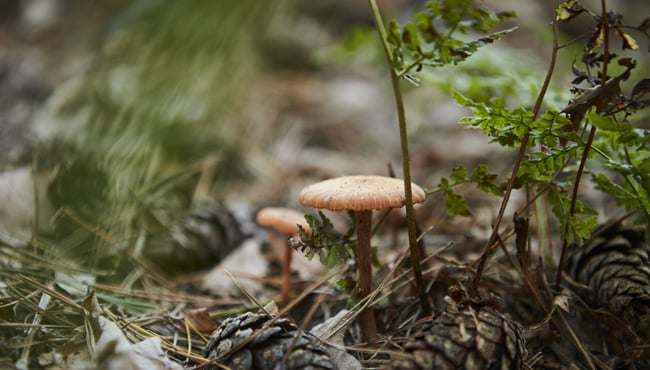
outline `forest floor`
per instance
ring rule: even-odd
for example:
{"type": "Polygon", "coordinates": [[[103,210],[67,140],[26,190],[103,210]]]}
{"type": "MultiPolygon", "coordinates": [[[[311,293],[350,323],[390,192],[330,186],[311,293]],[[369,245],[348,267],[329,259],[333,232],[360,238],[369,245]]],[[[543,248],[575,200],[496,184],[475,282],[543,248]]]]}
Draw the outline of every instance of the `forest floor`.
{"type": "MultiPolygon", "coordinates": [[[[257,45],[258,58],[249,77],[227,85],[237,85],[237,100],[221,128],[224,138],[236,130],[233,153],[203,151],[191,165],[191,184],[179,198],[187,201],[183,221],[166,223],[154,211],[147,215],[147,227],[179,225],[181,232],[201,234],[206,221],[212,228],[190,251],[216,241],[222,250],[202,252],[185,262],[183,253],[161,258],[169,266],[197,263],[205,254],[214,264],[177,272],[156,264],[155,255],[133,251],[182,243],[183,237],[147,238],[131,225],[122,229],[134,234],[117,236],[78,216],[86,201],[71,204],[70,208],[48,203],[50,183],[70,157],[56,158],[56,145],[38,146],[54,136],[74,139],[80,126],[64,126],[65,135],[53,134],[46,126],[54,105],[65,113],[79,107],[61,100],[77,75],[93,72],[88,61],[123,44],[103,42],[101,37],[140,13],[117,2],[52,1],[52,9],[38,7],[28,1],[8,1],[0,6],[0,92],[0,178],[0,332],[0,368],[88,369],[97,368],[169,369],[208,366],[202,349],[213,330],[227,318],[262,308],[290,318],[307,331],[324,322],[345,328],[339,336],[334,328],[318,334],[345,348],[351,357],[331,355],[340,369],[377,368],[387,365],[391,353],[401,350],[419,319],[426,317],[413,293],[415,287],[408,261],[404,214],[400,209],[389,214],[372,241],[377,250],[374,280],[379,339],[367,346],[356,323],[350,325],[337,312],[359,312],[352,294],[334,283],[340,276],[356,276],[346,262],[326,270],[295,255],[293,300],[289,306],[278,308],[281,254],[270,246],[269,231],[254,223],[256,211],[267,206],[283,206],[316,216],[316,211],[300,205],[297,194],[307,185],[341,175],[368,174],[402,177],[399,134],[389,75],[376,46],[364,39],[372,34],[359,32],[356,45],[352,28],[373,25],[365,6],[328,4],[282,14],[266,49],[257,45]],[[105,265],[82,266],[69,256],[58,260],[52,236],[47,216],[70,219],[76,227],[62,241],[81,244],[83,231],[106,244],[134,246],[126,252],[130,266],[120,274],[105,271],[105,265]],[[39,238],[33,225],[49,237],[39,238]]],[[[457,105],[445,90],[480,80],[480,74],[494,86],[511,84],[521,91],[518,103],[530,104],[546,71],[550,52],[548,12],[539,1],[519,8],[518,29],[511,38],[486,48],[456,79],[452,67],[424,75],[422,86],[405,85],[413,182],[431,191],[459,165],[471,170],[484,163],[502,182],[510,173],[515,153],[490,142],[490,137],[457,122],[472,112],[457,105]],[[488,66],[503,63],[509,75],[490,74],[488,66]]],[[[533,239],[532,273],[544,297],[536,297],[522,275],[512,232],[515,214],[527,202],[525,191],[515,191],[506,211],[503,228],[509,236],[490,261],[481,288],[455,304],[495,307],[513,317],[529,344],[526,366],[545,369],[594,368],[642,368],[648,361],[636,334],[614,332],[610,323],[594,329],[587,324],[603,312],[575,314],[573,295],[569,312],[549,320],[551,309],[568,305],[542,276],[554,278],[560,243],[556,230],[550,230],[552,250],[542,258],[533,239]],[[616,352],[594,338],[609,334],[622,337],[634,350],[616,352]]],[[[415,209],[426,259],[423,263],[429,298],[439,315],[457,287],[470,290],[475,265],[489,237],[502,199],[467,184],[454,189],[467,200],[471,213],[466,216],[449,216],[444,194],[434,191],[415,209]]],[[[580,193],[584,201],[598,211],[601,224],[626,215],[609,199],[585,181],[580,193]]],[[[386,13],[404,20],[419,6],[420,2],[398,1],[386,5],[386,13]]],[[[555,76],[558,91],[567,90],[571,79],[570,54],[562,57],[555,76]]],[[[327,212],[341,236],[352,226],[346,214],[327,212]]],[[[181,129],[178,142],[193,141],[201,132],[185,136],[181,129]]],[[[86,177],[75,191],[94,189],[86,177]]],[[[173,162],[162,170],[184,168],[173,162]]],[[[531,217],[531,231],[542,227],[531,217]]],[[[87,98],[91,89],[76,93],[87,98]]]]}

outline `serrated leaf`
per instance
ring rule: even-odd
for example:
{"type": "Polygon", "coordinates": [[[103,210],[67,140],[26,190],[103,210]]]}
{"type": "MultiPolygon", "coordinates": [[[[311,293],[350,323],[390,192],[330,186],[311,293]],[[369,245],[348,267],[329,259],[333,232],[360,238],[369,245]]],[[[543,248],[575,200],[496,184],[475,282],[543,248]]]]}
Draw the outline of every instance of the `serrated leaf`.
{"type": "Polygon", "coordinates": [[[493,173],[490,173],[487,164],[481,164],[473,170],[470,176],[470,180],[476,183],[478,188],[484,191],[498,196],[502,195],[503,191],[502,187],[496,182],[498,175],[493,173]]]}
{"type": "Polygon", "coordinates": [[[430,1],[427,5],[427,11],[416,13],[411,20],[401,30],[395,21],[389,22],[387,40],[391,45],[393,53],[392,67],[402,76],[414,70],[419,71],[423,66],[436,67],[448,64],[456,64],[462,62],[473,54],[480,48],[497,40],[514,29],[497,32],[467,43],[462,38],[457,38],[454,34],[467,34],[472,30],[482,32],[486,32],[495,25],[513,17],[515,13],[509,12],[496,12],[483,8],[472,7],[470,0],[446,0],[442,1],[430,1]]]}
{"type": "Polygon", "coordinates": [[[456,166],[454,167],[453,167],[451,172],[450,177],[453,181],[457,183],[461,183],[467,181],[467,173],[466,169],[462,166],[456,166]]]}
{"type": "Polygon", "coordinates": [[[413,19],[414,24],[416,25],[425,42],[429,43],[433,43],[442,38],[442,37],[435,27],[431,18],[430,15],[425,12],[421,12],[416,14],[413,19]]]}
{"type": "Polygon", "coordinates": [[[456,193],[451,189],[444,190],[446,197],[446,203],[447,211],[449,215],[463,216],[467,216],[471,215],[469,208],[464,198],[456,193]]]}
{"type": "Polygon", "coordinates": [[[453,62],[453,64],[457,64],[465,60],[471,56],[482,47],[492,43],[495,41],[500,39],[504,36],[517,29],[517,26],[509,29],[497,32],[473,41],[468,42],[463,45],[449,45],[448,47],[449,51],[443,55],[441,51],[441,57],[447,62],[453,62]],[[448,54],[448,59],[443,57],[448,54]]]}
{"type": "Polygon", "coordinates": [[[386,28],[387,28],[387,41],[394,47],[399,47],[401,44],[401,40],[400,33],[401,35],[399,24],[394,20],[390,20],[386,28]]]}
{"type": "Polygon", "coordinates": [[[420,44],[418,36],[418,32],[415,26],[411,23],[407,23],[404,27],[402,34],[402,41],[406,47],[413,51],[419,50],[420,44]]]}
{"type": "Polygon", "coordinates": [[[606,166],[621,174],[625,175],[629,175],[632,174],[632,169],[633,171],[634,166],[630,164],[613,160],[609,160],[605,162],[606,166]]]}
{"type": "Polygon", "coordinates": [[[634,194],[629,191],[623,187],[611,181],[608,177],[601,173],[597,173],[592,176],[592,180],[595,184],[598,189],[603,191],[614,196],[619,204],[629,209],[633,208],[636,204],[636,200],[634,194]]]}
{"type": "Polygon", "coordinates": [[[440,180],[438,187],[440,189],[444,191],[445,191],[450,188],[450,184],[448,179],[446,177],[442,177],[440,180]]]}
{"type": "Polygon", "coordinates": [[[591,236],[598,223],[598,217],[595,215],[586,218],[582,220],[578,220],[574,221],[573,225],[573,229],[576,237],[576,241],[580,244],[591,236]]]}

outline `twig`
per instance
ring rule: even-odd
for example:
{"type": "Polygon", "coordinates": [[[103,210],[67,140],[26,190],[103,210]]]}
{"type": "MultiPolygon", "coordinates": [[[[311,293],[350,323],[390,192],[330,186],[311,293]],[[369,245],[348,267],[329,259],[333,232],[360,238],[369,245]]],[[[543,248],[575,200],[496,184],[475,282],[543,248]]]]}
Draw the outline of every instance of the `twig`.
{"type": "Polygon", "coordinates": [[[405,204],[407,221],[409,245],[412,266],[420,301],[422,308],[425,313],[431,313],[431,308],[426,293],[420,263],[420,258],[417,243],[415,219],[412,196],[410,165],[410,158],[408,145],[407,128],[405,110],[403,98],[400,86],[400,79],[397,73],[393,67],[393,59],[391,51],[387,41],[387,35],[376,0],[368,0],[371,9],[390,70],[391,79],[398,117],[401,148],[401,152],[405,197],[405,204]]]}
{"type": "MultiPolygon", "coordinates": [[[[473,284],[475,290],[477,290],[488,259],[490,258],[493,251],[494,251],[493,244],[497,242],[500,224],[502,220],[514,186],[520,166],[525,156],[530,135],[530,129],[527,129],[522,141],[510,176],[492,232],[481,255],[476,262],[476,273],[473,284]]],[[[558,28],[556,16],[552,20],[553,42],[553,46],[549,66],[543,84],[537,97],[533,112],[533,120],[539,116],[542,104],[554,72],[558,50],[558,28]]],[[[556,8],[556,1],[552,0],[553,12],[556,8]]]]}
{"type": "MultiPolygon", "coordinates": [[[[602,11],[601,18],[603,34],[603,64],[601,76],[601,86],[597,104],[597,110],[600,110],[604,103],[606,98],[607,71],[610,57],[609,52],[609,27],[607,15],[607,7],[606,0],[601,0],[601,5],[602,11]]],[[[577,195],[579,186],[588,157],[589,152],[593,142],[596,130],[596,126],[592,125],[587,142],[581,159],[573,188],[569,216],[572,217],[575,213],[575,209],[577,201],[577,195]]],[[[556,279],[555,286],[558,290],[562,280],[562,273],[566,260],[569,245],[568,238],[564,238],[556,279]]],[[[569,223],[567,221],[563,235],[567,235],[569,223]]]]}

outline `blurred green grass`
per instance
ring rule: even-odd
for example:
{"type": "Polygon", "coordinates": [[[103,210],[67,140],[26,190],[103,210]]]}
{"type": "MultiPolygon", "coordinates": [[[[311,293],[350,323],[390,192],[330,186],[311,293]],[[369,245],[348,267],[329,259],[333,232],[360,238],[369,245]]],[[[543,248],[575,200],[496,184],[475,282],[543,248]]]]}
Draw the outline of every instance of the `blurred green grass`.
{"type": "Polygon", "coordinates": [[[124,256],[137,251],[136,243],[144,243],[144,248],[165,247],[164,243],[148,243],[153,239],[163,239],[191,207],[196,186],[202,171],[212,165],[211,196],[218,199],[220,186],[242,176],[239,144],[249,128],[239,112],[263,62],[258,49],[273,22],[284,13],[286,1],[260,2],[249,0],[176,2],[139,0],[129,3],[107,21],[97,47],[83,71],[56,90],[40,125],[49,134],[40,151],[41,167],[52,167],[55,175],[51,188],[53,200],[58,208],[55,237],[48,239],[71,257],[90,267],[113,270],[123,269],[124,256]]]}

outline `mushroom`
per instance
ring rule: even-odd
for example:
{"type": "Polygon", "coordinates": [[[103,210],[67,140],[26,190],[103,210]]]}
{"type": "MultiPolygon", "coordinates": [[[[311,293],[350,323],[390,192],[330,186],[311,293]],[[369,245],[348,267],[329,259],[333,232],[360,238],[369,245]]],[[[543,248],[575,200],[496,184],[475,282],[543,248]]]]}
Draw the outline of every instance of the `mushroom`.
{"type": "Polygon", "coordinates": [[[306,222],[303,214],[293,209],[278,207],[266,207],[258,211],[256,218],[256,222],[260,225],[274,230],[282,234],[285,238],[282,244],[274,233],[269,233],[269,240],[272,247],[275,247],[282,251],[281,266],[281,306],[284,307],[288,304],[291,294],[292,289],[291,274],[291,266],[293,249],[288,243],[289,238],[298,234],[298,229],[297,225],[301,225],[307,233],[311,233],[311,228],[306,222]]]}
{"type": "MultiPolygon", "coordinates": [[[[380,176],[348,176],[330,179],[310,185],[303,189],[299,195],[300,204],[314,208],[335,211],[349,210],[354,212],[358,247],[357,254],[359,299],[363,299],[369,295],[371,291],[372,266],[371,261],[371,228],[372,210],[379,210],[391,208],[401,208],[405,203],[404,181],[400,179],[380,176]]],[[[368,307],[360,312],[360,322],[363,338],[367,341],[375,337],[376,333],[376,325],[373,307],[368,307]]],[[[422,188],[412,183],[412,197],[413,203],[419,203],[425,200],[426,194],[422,188]]]]}

